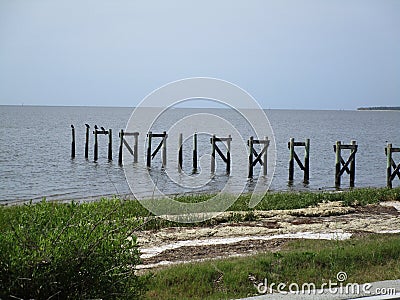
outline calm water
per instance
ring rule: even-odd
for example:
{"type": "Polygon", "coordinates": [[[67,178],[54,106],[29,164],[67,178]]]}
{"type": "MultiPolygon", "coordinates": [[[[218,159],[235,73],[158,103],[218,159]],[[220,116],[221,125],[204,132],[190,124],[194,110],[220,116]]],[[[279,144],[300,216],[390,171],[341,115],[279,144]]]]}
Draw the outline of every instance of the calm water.
{"type": "MultiPolygon", "coordinates": [[[[10,201],[39,200],[43,197],[60,200],[97,198],[103,195],[130,194],[130,190],[125,178],[125,172],[134,172],[136,190],[143,195],[151,195],[153,189],[142,182],[142,174],[146,173],[143,148],[139,153],[139,164],[127,163],[132,157],[126,157],[124,168],[118,165],[119,130],[125,128],[133,109],[128,108],[0,106],[0,201],[4,203],[10,201]],[[90,124],[93,130],[94,124],[113,129],[113,161],[107,161],[107,149],[108,137],[99,136],[99,159],[97,163],[93,162],[93,135],[90,136],[89,161],[84,159],[84,149],[85,123],[90,124]],[[71,123],[76,127],[76,158],[72,161],[70,157],[71,137],[71,123]]],[[[337,139],[347,144],[352,140],[356,140],[359,146],[356,161],[356,187],[383,187],[386,183],[386,158],[384,152],[385,142],[391,142],[396,147],[400,147],[400,111],[321,111],[265,110],[274,131],[276,144],[276,167],[271,186],[271,190],[326,190],[333,189],[334,181],[334,166],[335,156],[332,148],[337,139]],[[302,173],[296,166],[293,186],[288,186],[288,154],[287,143],[290,137],[294,137],[297,141],[302,141],[306,138],[311,138],[310,183],[305,186],[302,182],[302,173]]],[[[168,144],[168,163],[166,172],[160,171],[160,157],[154,158],[151,176],[165,193],[190,192],[191,189],[179,188],[179,175],[175,175],[176,171],[176,143],[171,135],[168,144]],[[174,181],[168,180],[168,176],[175,177],[174,181]]],[[[208,180],[206,185],[192,191],[219,191],[227,180],[221,160],[217,161],[217,175],[211,180],[209,174],[209,155],[211,151],[208,134],[199,134],[199,148],[202,170],[200,175],[191,177],[194,183],[198,180],[208,180]]],[[[241,186],[247,175],[235,172],[240,166],[246,168],[247,157],[235,157],[236,150],[243,143],[232,141],[232,191],[241,186]]],[[[175,109],[157,120],[153,126],[154,132],[166,130],[177,120],[199,110],[189,109],[175,109]]],[[[239,134],[248,137],[252,132],[234,112],[224,109],[208,109],[204,112],[215,113],[234,124],[239,134]]],[[[190,174],[191,168],[191,139],[184,142],[184,171],[190,174]]],[[[342,177],[342,188],[348,188],[348,175],[342,177]]],[[[201,123],[193,124],[193,131],[201,132],[201,123]]],[[[273,163],[273,147],[270,148],[269,165],[273,163]]],[[[146,136],[141,132],[140,145],[144,146],[146,136]]],[[[400,180],[396,179],[393,186],[399,186],[400,180]]],[[[400,161],[396,154],[395,161],[400,161]]]]}

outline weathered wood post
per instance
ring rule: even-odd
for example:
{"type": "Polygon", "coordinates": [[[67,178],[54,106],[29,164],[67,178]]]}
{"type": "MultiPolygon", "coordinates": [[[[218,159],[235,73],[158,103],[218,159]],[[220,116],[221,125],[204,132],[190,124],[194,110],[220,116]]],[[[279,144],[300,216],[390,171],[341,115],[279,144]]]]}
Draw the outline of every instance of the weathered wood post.
{"type": "Polygon", "coordinates": [[[132,137],[134,138],[133,147],[133,162],[136,163],[138,162],[138,152],[139,136],[139,132],[138,132],[132,137]]]}
{"type": "Polygon", "coordinates": [[[225,137],[227,138],[221,137],[217,138],[215,134],[214,134],[210,140],[210,143],[212,144],[212,148],[211,169],[211,173],[214,174],[215,172],[215,167],[216,151],[226,165],[226,170],[228,175],[230,172],[230,144],[232,140],[231,136],[225,137]],[[225,147],[226,145],[227,152],[226,157],[221,150],[217,145],[216,142],[221,142],[223,143],[225,147]],[[228,143],[225,145],[224,142],[228,143]]]}
{"type": "Polygon", "coordinates": [[[336,152],[335,161],[335,185],[336,187],[340,187],[341,181],[341,173],[340,175],[341,167],[341,143],[340,141],[336,141],[335,148],[335,154],[336,152]]]}
{"type": "Polygon", "coordinates": [[[354,187],[355,177],[355,156],[358,150],[358,146],[355,141],[351,141],[351,144],[345,145],[347,144],[342,144],[338,140],[334,146],[334,150],[336,154],[335,165],[335,186],[340,188],[341,175],[345,172],[350,175],[350,187],[354,187]],[[341,155],[341,150],[351,150],[349,158],[345,161],[341,155]]]}
{"type": "Polygon", "coordinates": [[[296,162],[304,174],[303,181],[306,185],[307,184],[309,183],[309,160],[310,140],[306,138],[305,142],[295,142],[294,138],[290,138],[290,140],[288,143],[288,149],[290,150],[289,165],[289,185],[291,185],[293,181],[294,177],[294,168],[295,162],[296,162]],[[295,150],[295,147],[304,147],[304,162],[301,161],[295,150]]]}
{"type": "Polygon", "coordinates": [[[264,140],[255,140],[253,136],[251,136],[247,142],[248,147],[249,145],[248,167],[248,178],[252,178],[254,173],[253,170],[254,166],[258,163],[262,166],[263,170],[263,176],[267,175],[267,163],[268,155],[267,153],[270,141],[269,142],[268,137],[264,137],[264,140]],[[261,151],[259,154],[254,147],[255,144],[259,144],[262,145],[261,151]]]}
{"type": "Polygon", "coordinates": [[[227,155],[226,159],[227,157],[226,168],[226,173],[229,174],[230,174],[231,158],[230,151],[231,153],[231,135],[228,135],[227,144],[227,155]]]}
{"type": "MultiPolygon", "coordinates": [[[[152,133],[151,131],[147,134],[148,138],[147,159],[147,167],[150,168],[151,166],[151,161],[162,148],[162,168],[165,168],[167,164],[167,139],[168,135],[165,130],[163,133],[152,133]],[[152,138],[162,138],[161,142],[159,144],[156,148],[152,154],[152,138]]],[[[137,133],[131,133],[134,134],[139,134],[137,133]]]]}
{"type": "Polygon", "coordinates": [[[390,143],[388,143],[386,148],[387,162],[387,186],[388,188],[392,188],[391,171],[392,163],[391,165],[392,159],[392,144],[390,143]]]}
{"type": "MultiPolygon", "coordinates": [[[[263,175],[266,176],[267,174],[267,170],[268,154],[266,149],[263,155],[263,175]]],[[[267,136],[265,136],[264,139],[267,146],[268,148],[269,144],[269,141],[267,136]]]]}
{"type": "Polygon", "coordinates": [[[356,145],[356,141],[352,139],[351,144],[351,145],[355,147],[351,148],[351,156],[349,157],[354,157],[351,159],[350,168],[350,187],[354,187],[355,183],[355,159],[356,145]]]}
{"type": "Polygon", "coordinates": [[[148,142],[147,155],[147,168],[151,168],[151,153],[152,137],[152,133],[151,131],[147,134],[148,138],[148,142]]]}
{"type": "Polygon", "coordinates": [[[138,139],[139,133],[137,132],[138,133],[134,135],[134,163],[137,163],[138,161],[138,139]]]}
{"type": "Polygon", "coordinates": [[[387,186],[388,188],[392,188],[392,182],[395,178],[397,176],[400,180],[400,163],[397,164],[393,159],[392,154],[396,152],[400,154],[400,148],[396,148],[392,147],[392,144],[387,144],[387,146],[385,149],[387,157],[387,186]],[[393,173],[391,170],[393,167],[393,173]]]}
{"type": "Polygon", "coordinates": [[[75,158],[75,130],[74,125],[71,125],[72,133],[72,137],[71,152],[71,158],[75,158]]]}
{"type": "Polygon", "coordinates": [[[123,153],[123,147],[124,135],[124,131],[125,130],[121,129],[119,134],[120,140],[119,153],[118,164],[121,165],[122,165],[123,156],[122,151],[123,153]]]}
{"type": "Polygon", "coordinates": [[[98,140],[97,133],[97,129],[96,127],[98,126],[95,126],[94,135],[95,135],[94,148],[94,161],[97,161],[98,159],[98,140]]]}
{"type": "Polygon", "coordinates": [[[166,168],[167,162],[167,134],[165,130],[163,133],[164,137],[163,135],[163,140],[162,157],[162,168],[166,168]]]}
{"type": "Polygon", "coordinates": [[[122,165],[123,161],[123,148],[125,144],[125,146],[129,152],[134,158],[134,163],[137,163],[138,159],[138,140],[139,132],[125,132],[121,128],[121,130],[119,134],[120,139],[119,154],[119,164],[122,165]],[[127,136],[134,136],[134,142],[133,151],[132,149],[125,138],[127,136]]]}
{"type": "Polygon", "coordinates": [[[254,139],[252,135],[249,140],[249,148],[248,165],[248,178],[253,178],[253,139],[254,139]]]}
{"type": "Polygon", "coordinates": [[[89,134],[90,126],[87,124],[85,124],[86,128],[86,132],[85,147],[85,158],[88,159],[89,149],[89,134]]]}
{"type": "Polygon", "coordinates": [[[109,129],[108,133],[109,137],[108,150],[108,160],[112,160],[112,129],[109,129]]]}
{"type": "Polygon", "coordinates": [[[290,154],[289,155],[289,181],[293,181],[294,175],[294,138],[290,138],[289,147],[290,154]]]}
{"type": "Polygon", "coordinates": [[[211,173],[214,174],[215,172],[215,157],[216,159],[215,154],[215,141],[216,137],[215,134],[214,134],[211,139],[212,148],[211,167],[211,173]]]}
{"type": "Polygon", "coordinates": [[[194,133],[193,140],[193,172],[196,172],[197,170],[197,133],[194,133]]]}
{"type": "Polygon", "coordinates": [[[309,181],[309,164],[310,146],[310,140],[308,137],[305,142],[305,152],[304,169],[304,183],[308,183],[309,181]]]}
{"type": "Polygon", "coordinates": [[[183,158],[183,153],[182,149],[183,137],[182,133],[179,133],[178,144],[178,172],[182,172],[183,158]]]}

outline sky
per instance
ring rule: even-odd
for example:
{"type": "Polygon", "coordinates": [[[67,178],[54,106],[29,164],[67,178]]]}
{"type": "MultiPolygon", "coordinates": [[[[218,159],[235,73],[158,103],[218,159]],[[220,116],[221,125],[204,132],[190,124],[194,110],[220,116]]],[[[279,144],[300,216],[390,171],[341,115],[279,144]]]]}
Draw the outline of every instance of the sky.
{"type": "Polygon", "coordinates": [[[400,0],[238,0],[166,1],[142,0],[0,0],[0,104],[13,105],[53,105],[136,106],[152,91],[172,81],[190,77],[211,77],[226,80],[239,86],[251,94],[263,108],[280,109],[354,109],[361,106],[400,106],[400,0]]]}

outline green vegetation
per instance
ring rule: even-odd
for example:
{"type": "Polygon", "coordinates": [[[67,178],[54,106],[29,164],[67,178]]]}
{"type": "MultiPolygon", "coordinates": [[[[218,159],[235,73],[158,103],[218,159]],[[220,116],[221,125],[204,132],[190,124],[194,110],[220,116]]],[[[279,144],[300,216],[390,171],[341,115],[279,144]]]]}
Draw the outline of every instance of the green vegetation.
{"type": "MultiPolygon", "coordinates": [[[[271,280],[293,280],[303,281],[330,279],[340,268],[351,273],[358,281],[375,275],[374,279],[395,278],[399,277],[399,237],[385,237],[385,242],[380,238],[341,242],[306,241],[291,243],[286,252],[275,254],[268,253],[245,259],[234,259],[195,265],[184,265],[158,272],[150,280],[148,276],[135,276],[134,266],[139,263],[139,255],[134,234],[136,230],[155,229],[173,226],[206,226],[222,222],[235,222],[255,219],[253,210],[289,209],[304,208],[328,201],[341,201],[346,205],[356,206],[377,203],[381,201],[400,200],[400,188],[390,189],[354,189],[349,191],[333,193],[327,192],[313,193],[309,192],[293,193],[267,193],[261,202],[252,210],[247,206],[251,195],[243,195],[230,207],[229,211],[247,211],[247,214],[233,214],[225,220],[208,220],[198,224],[180,224],[153,217],[137,200],[104,199],[100,201],[81,204],[69,203],[42,202],[11,206],[0,206],[0,299],[16,298],[55,299],[98,298],[109,299],[138,298],[148,289],[146,296],[150,298],[202,298],[207,297],[224,298],[254,293],[254,288],[247,277],[250,273],[260,280],[268,275],[271,280]],[[363,262],[362,266],[358,265],[357,260],[363,262]]],[[[205,202],[211,195],[176,196],[179,202],[205,202]]]]}
{"type": "Polygon", "coordinates": [[[371,235],[363,238],[355,238],[343,241],[303,240],[288,242],[282,251],[274,253],[269,252],[248,257],[227,259],[179,265],[156,271],[151,277],[146,298],[151,299],[229,299],[257,295],[257,290],[255,286],[267,279],[269,283],[286,283],[286,291],[291,283],[296,283],[300,286],[304,283],[314,283],[317,288],[328,281],[337,282],[336,276],[338,272],[346,272],[349,278],[345,283],[352,282],[363,283],[389,279],[400,278],[400,235],[371,235]]]}
{"type": "MultiPolygon", "coordinates": [[[[336,192],[284,192],[268,193],[264,196],[262,201],[253,209],[249,208],[248,204],[250,200],[251,195],[241,195],[238,199],[229,209],[230,211],[272,210],[297,209],[318,205],[318,203],[336,201],[342,201],[345,205],[350,206],[374,204],[384,201],[393,201],[400,200],[400,188],[389,189],[385,188],[376,189],[374,188],[366,188],[362,189],[354,189],[346,191],[336,192]]],[[[198,196],[192,196],[176,197],[176,201],[187,202],[193,202],[206,201],[210,195],[202,195],[198,196]]]]}
{"type": "Polygon", "coordinates": [[[396,106],[397,107],[387,106],[377,106],[375,107],[360,107],[356,109],[359,110],[400,110],[400,107],[396,106]]]}
{"type": "Polygon", "coordinates": [[[124,202],[116,200],[102,201],[92,204],[58,204],[42,201],[42,203],[0,208],[0,299],[8,299],[14,297],[18,299],[86,299],[95,298],[114,299],[131,299],[139,296],[145,290],[143,279],[134,275],[134,267],[139,261],[139,252],[137,248],[135,238],[130,236],[132,229],[140,225],[124,214],[124,202]]]}

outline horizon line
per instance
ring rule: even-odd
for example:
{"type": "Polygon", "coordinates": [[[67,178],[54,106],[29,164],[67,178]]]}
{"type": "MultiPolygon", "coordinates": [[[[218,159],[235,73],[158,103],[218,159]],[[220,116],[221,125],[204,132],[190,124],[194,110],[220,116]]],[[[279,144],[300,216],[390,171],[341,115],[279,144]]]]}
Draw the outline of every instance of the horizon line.
{"type": "MultiPolygon", "coordinates": [[[[86,107],[109,108],[128,108],[133,109],[138,107],[136,106],[122,106],[100,105],[61,105],[39,104],[0,104],[0,106],[27,107],[86,107]]],[[[274,108],[268,107],[270,108],[260,107],[264,110],[309,110],[322,111],[353,111],[357,110],[361,107],[351,108],[329,108],[325,109],[321,108],[274,108]]],[[[228,109],[228,107],[210,107],[205,106],[201,107],[171,107],[177,109],[228,109]]],[[[166,108],[162,106],[152,106],[150,107],[142,107],[145,108],[166,108]]],[[[240,107],[237,109],[251,109],[253,108],[240,107]]]]}

